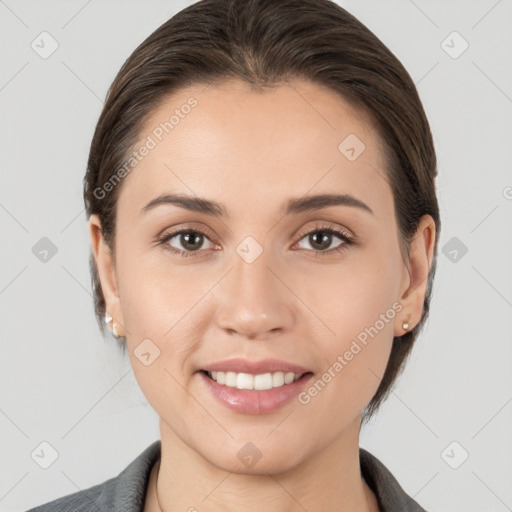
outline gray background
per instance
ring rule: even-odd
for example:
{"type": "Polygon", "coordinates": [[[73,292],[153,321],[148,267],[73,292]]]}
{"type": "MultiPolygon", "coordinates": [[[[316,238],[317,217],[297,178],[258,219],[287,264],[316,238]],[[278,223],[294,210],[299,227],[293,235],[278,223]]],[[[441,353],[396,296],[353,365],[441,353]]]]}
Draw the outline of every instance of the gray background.
{"type": "MultiPolygon", "coordinates": [[[[90,141],[108,86],[131,51],[164,21],[191,1],[51,1],[39,2],[0,0],[0,57],[1,159],[0,210],[1,255],[0,274],[1,340],[0,379],[0,511],[18,511],[88,487],[115,476],[159,435],[157,417],[138,388],[128,361],[122,358],[113,339],[103,340],[94,320],[88,266],[89,247],[81,188],[90,141]],[[45,470],[30,455],[46,440],[59,453],[56,461],[45,470]],[[49,36],[38,36],[45,30],[58,42],[57,51],[44,59],[30,45],[51,49],[49,36]],[[47,236],[58,251],[42,259],[47,236]]],[[[430,319],[395,390],[373,422],[362,431],[361,445],[379,457],[392,471],[406,491],[429,511],[512,511],[512,375],[511,368],[512,268],[512,175],[511,169],[512,121],[512,0],[449,1],[439,0],[353,1],[339,2],[377,34],[401,60],[416,82],[433,130],[439,161],[438,191],[443,223],[438,268],[430,319]]]]}

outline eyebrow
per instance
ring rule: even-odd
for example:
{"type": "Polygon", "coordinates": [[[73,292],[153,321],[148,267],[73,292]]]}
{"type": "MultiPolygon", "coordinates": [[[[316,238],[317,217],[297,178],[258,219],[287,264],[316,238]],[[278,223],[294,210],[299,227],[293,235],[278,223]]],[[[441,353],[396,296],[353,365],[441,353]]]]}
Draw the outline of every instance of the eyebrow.
{"type": "MultiPolygon", "coordinates": [[[[373,215],[374,213],[368,205],[350,194],[319,194],[321,195],[307,196],[301,198],[291,199],[285,204],[284,211],[284,215],[303,213],[317,210],[333,206],[346,206],[358,208],[373,215]]],[[[169,204],[175,205],[188,210],[217,217],[230,217],[223,205],[214,201],[197,197],[179,194],[162,194],[152,200],[145,206],[141,210],[140,214],[145,214],[150,210],[160,205],[169,204]]]]}

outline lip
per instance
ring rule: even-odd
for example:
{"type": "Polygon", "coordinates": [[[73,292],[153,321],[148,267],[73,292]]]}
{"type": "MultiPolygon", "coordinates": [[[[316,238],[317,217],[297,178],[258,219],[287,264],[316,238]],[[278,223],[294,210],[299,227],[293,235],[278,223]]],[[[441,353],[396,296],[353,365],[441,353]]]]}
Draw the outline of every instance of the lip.
{"type": "Polygon", "coordinates": [[[285,373],[290,372],[301,374],[307,373],[312,371],[303,367],[287,362],[274,359],[266,359],[258,361],[252,361],[240,358],[235,358],[210,364],[200,369],[207,371],[222,371],[224,372],[231,371],[239,373],[246,373],[255,375],[260,374],[277,372],[281,371],[285,373]]]}
{"type": "Polygon", "coordinates": [[[204,371],[199,371],[198,375],[204,386],[213,396],[217,400],[225,406],[233,411],[243,414],[255,415],[268,414],[281,408],[295,398],[308,384],[315,374],[308,372],[297,380],[289,384],[267,390],[244,390],[219,384],[208,376],[204,371]]]}

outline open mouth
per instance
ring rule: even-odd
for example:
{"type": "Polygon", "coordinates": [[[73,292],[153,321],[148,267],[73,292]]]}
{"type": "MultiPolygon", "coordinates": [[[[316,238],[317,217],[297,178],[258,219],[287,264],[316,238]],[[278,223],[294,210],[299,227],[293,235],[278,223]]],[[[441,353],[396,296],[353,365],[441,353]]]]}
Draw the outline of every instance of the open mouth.
{"type": "Polygon", "coordinates": [[[242,390],[254,390],[259,391],[282,387],[297,381],[312,374],[312,372],[308,372],[300,374],[289,372],[271,372],[260,374],[240,373],[229,371],[225,372],[219,371],[211,371],[201,370],[207,377],[221,385],[242,390]]]}

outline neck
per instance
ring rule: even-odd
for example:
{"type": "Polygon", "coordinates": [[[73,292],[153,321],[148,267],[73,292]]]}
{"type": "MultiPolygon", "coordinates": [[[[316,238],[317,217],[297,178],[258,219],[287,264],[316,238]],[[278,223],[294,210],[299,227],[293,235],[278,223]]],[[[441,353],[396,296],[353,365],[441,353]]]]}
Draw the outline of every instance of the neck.
{"type": "Polygon", "coordinates": [[[145,510],[166,512],[191,511],[226,512],[244,510],[250,512],[264,509],[268,512],[318,512],[327,510],[373,512],[379,512],[376,498],[361,476],[359,461],[359,439],[360,417],[328,446],[293,467],[281,472],[263,472],[259,474],[244,474],[231,472],[215,466],[178,438],[165,422],[160,421],[161,444],[161,459],[154,469],[155,477],[151,477],[149,497],[145,510]]]}

